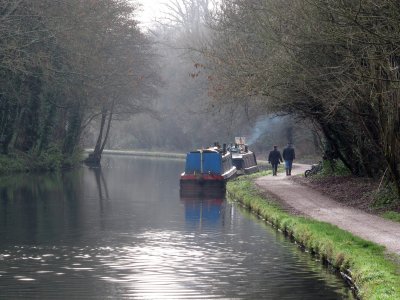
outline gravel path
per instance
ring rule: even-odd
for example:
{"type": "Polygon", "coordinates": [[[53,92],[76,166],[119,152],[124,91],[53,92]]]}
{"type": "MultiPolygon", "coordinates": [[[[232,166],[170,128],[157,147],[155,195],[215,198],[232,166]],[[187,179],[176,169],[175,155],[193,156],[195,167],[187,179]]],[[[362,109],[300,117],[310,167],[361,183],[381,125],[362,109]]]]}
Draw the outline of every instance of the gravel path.
{"type": "MultiPolygon", "coordinates": [[[[284,205],[292,208],[302,214],[317,220],[327,222],[333,224],[362,238],[376,243],[385,246],[389,252],[395,253],[400,255],[400,223],[390,221],[354,208],[345,206],[322,194],[308,187],[301,185],[290,180],[282,173],[278,173],[278,176],[266,176],[256,179],[255,183],[260,189],[277,197],[284,205]]],[[[301,174],[310,166],[295,163],[292,175],[301,174]]]]}

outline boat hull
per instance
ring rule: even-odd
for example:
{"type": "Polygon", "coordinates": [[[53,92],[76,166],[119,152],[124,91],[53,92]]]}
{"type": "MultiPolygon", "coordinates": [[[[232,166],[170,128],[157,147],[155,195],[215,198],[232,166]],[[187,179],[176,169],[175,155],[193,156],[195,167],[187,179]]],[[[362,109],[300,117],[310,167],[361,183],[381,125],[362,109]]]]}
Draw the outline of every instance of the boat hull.
{"type": "Polygon", "coordinates": [[[237,171],[238,175],[249,174],[254,173],[259,171],[255,155],[254,153],[249,151],[250,152],[245,153],[241,153],[233,154],[232,160],[233,164],[237,169],[237,171]]]}
{"type": "Polygon", "coordinates": [[[222,175],[206,174],[188,174],[182,173],[180,180],[180,191],[182,197],[186,195],[191,196],[223,196],[226,191],[226,181],[236,176],[236,168],[232,167],[231,169],[222,175]]]}
{"type": "Polygon", "coordinates": [[[180,179],[180,196],[192,197],[196,196],[197,197],[224,197],[226,190],[226,180],[204,180],[198,179],[200,180],[180,179]]]}

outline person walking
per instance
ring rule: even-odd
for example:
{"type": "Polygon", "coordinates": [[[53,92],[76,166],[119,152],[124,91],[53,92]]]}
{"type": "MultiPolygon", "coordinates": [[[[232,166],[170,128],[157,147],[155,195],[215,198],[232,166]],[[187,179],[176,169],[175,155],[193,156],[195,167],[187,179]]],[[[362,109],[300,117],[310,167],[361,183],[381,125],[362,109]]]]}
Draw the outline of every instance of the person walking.
{"type": "Polygon", "coordinates": [[[291,143],[288,143],[287,147],[285,148],[284,149],[282,155],[283,153],[283,158],[285,162],[286,176],[290,176],[291,174],[293,160],[295,159],[295,151],[291,143]]]}
{"type": "Polygon", "coordinates": [[[282,157],[280,151],[276,148],[279,148],[275,145],[274,144],[272,152],[271,150],[268,157],[268,162],[271,164],[273,172],[273,176],[277,176],[277,168],[280,162],[283,162],[282,157]]]}

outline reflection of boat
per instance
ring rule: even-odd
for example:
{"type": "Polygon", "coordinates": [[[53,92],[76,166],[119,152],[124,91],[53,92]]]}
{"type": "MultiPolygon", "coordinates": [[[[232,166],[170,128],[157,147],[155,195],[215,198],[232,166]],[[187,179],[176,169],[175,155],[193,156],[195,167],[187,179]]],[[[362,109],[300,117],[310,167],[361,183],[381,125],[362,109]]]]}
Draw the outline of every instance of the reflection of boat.
{"type": "Polygon", "coordinates": [[[216,193],[220,193],[224,194],[225,192],[226,181],[236,175],[236,168],[232,162],[232,156],[230,152],[226,150],[225,146],[222,150],[217,147],[203,149],[187,153],[186,159],[185,170],[181,175],[180,180],[181,194],[196,195],[202,195],[211,196],[216,193]]]}
{"type": "Polygon", "coordinates": [[[201,226],[205,223],[210,224],[214,224],[218,222],[221,218],[221,212],[223,208],[223,204],[224,202],[223,198],[191,198],[185,197],[181,199],[185,206],[185,218],[188,223],[201,226]]]}
{"type": "Polygon", "coordinates": [[[256,157],[254,152],[250,151],[245,143],[245,137],[236,137],[235,140],[235,145],[233,145],[228,148],[232,155],[233,164],[237,169],[237,174],[239,175],[244,174],[248,174],[256,172],[259,170],[257,163],[256,157]]]}

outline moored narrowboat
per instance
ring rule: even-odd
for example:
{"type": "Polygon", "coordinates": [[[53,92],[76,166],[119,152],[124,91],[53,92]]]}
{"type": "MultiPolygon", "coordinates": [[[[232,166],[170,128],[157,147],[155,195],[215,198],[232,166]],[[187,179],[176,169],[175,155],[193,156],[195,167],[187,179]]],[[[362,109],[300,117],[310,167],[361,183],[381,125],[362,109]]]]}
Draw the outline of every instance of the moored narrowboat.
{"type": "Polygon", "coordinates": [[[232,154],[228,151],[220,149],[217,147],[188,152],[186,158],[185,171],[181,174],[180,181],[181,194],[188,194],[209,195],[215,193],[225,193],[226,181],[236,175],[236,168],[232,162],[232,154]]]}
{"type": "Polygon", "coordinates": [[[250,174],[259,171],[256,158],[255,153],[249,150],[247,145],[245,143],[245,137],[235,137],[235,145],[229,146],[229,150],[232,154],[232,158],[233,164],[237,169],[237,175],[250,174]]]}

